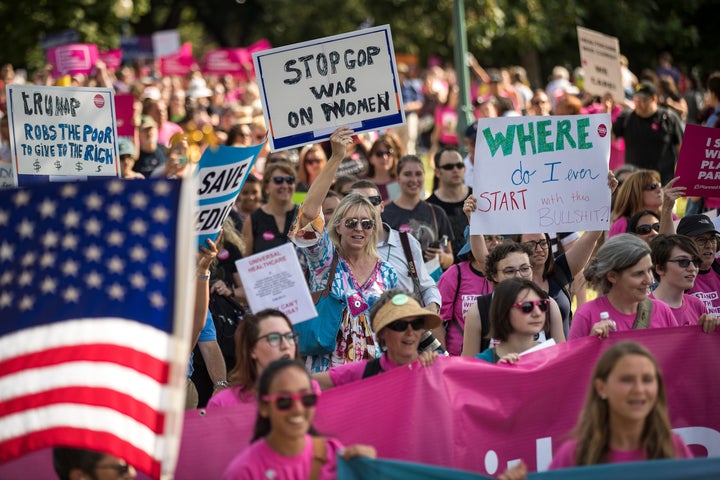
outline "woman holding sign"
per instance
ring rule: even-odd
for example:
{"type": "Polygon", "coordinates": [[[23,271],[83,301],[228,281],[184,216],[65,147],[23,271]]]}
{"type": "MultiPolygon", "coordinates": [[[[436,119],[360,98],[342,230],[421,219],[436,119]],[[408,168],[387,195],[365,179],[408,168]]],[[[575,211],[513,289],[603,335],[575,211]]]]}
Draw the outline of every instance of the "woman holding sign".
{"type": "Polygon", "coordinates": [[[309,267],[311,292],[324,290],[328,281],[333,260],[337,255],[337,263],[330,292],[333,297],[345,300],[346,305],[343,311],[335,349],[329,355],[317,355],[308,358],[308,366],[315,372],[325,371],[332,367],[350,362],[376,358],[380,355],[377,339],[371,327],[369,316],[370,307],[385,289],[396,287],[397,277],[391,266],[380,259],[376,250],[378,231],[382,226],[378,211],[368,199],[358,194],[349,194],[339,204],[326,227],[321,207],[339,166],[345,156],[346,146],[352,143],[352,130],[342,126],[331,135],[332,154],[327,164],[312,184],[298,214],[298,217],[289,234],[290,239],[303,250],[309,267]]]}

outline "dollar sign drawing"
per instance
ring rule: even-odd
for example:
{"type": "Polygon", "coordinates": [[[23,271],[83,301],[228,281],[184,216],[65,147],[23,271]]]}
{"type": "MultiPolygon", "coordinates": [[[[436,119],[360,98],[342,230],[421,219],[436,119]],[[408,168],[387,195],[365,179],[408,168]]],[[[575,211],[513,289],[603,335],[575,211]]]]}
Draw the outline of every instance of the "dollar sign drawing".
{"type": "Polygon", "coordinates": [[[76,165],[76,170],[79,171],[83,170],[83,166],[81,162],[76,162],[75,167],[76,165]]]}
{"type": "Polygon", "coordinates": [[[54,164],[57,170],[60,170],[62,166],[62,164],[58,159],[54,164]]]}
{"type": "Polygon", "coordinates": [[[39,161],[40,160],[36,160],[33,164],[34,169],[37,173],[40,170],[41,166],[41,165],[39,161]]]}
{"type": "Polygon", "coordinates": [[[97,172],[101,172],[102,168],[99,164],[97,167],[97,172]]]}

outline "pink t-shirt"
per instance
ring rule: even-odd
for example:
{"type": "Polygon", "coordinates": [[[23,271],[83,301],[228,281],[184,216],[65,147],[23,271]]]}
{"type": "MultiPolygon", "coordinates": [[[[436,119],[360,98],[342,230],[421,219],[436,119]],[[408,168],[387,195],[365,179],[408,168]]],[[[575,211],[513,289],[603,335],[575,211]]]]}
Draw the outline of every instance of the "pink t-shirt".
{"type": "Polygon", "coordinates": [[[695,280],[694,287],[687,292],[699,299],[705,304],[708,313],[716,316],[720,316],[720,275],[711,268],[708,272],[699,272],[695,280]]]}
{"type": "MultiPolygon", "coordinates": [[[[255,394],[244,389],[240,386],[235,386],[221,391],[211,397],[206,408],[234,406],[246,403],[255,403],[256,399],[255,394]]],[[[321,389],[318,383],[314,380],[312,380],[312,385],[314,390],[319,392],[321,389]]]]}
{"type": "MultiPolygon", "coordinates": [[[[624,314],[615,309],[605,295],[585,304],[578,308],[573,318],[572,324],[569,331],[568,340],[588,336],[594,324],[600,321],[600,312],[608,312],[611,320],[616,322],[617,331],[624,331],[631,330],[636,316],[636,314],[624,314]]],[[[649,327],[650,328],[675,327],[680,325],[673,314],[672,310],[665,304],[657,299],[653,299],[653,305],[649,327]]]]}
{"type": "MultiPolygon", "coordinates": [[[[361,380],[368,360],[363,361],[348,363],[334,367],[329,370],[330,377],[335,387],[360,380],[361,380]]],[[[380,358],[380,366],[383,371],[386,372],[399,366],[390,360],[387,354],[383,354],[380,358]]]]}
{"type": "MultiPolygon", "coordinates": [[[[576,467],[575,456],[577,440],[573,439],[566,442],[562,445],[554,456],[548,470],[576,467]]],[[[646,456],[643,449],[627,451],[609,449],[608,464],[633,462],[646,460],[646,456]]],[[[673,443],[675,450],[675,459],[693,458],[693,455],[680,436],[673,434],[673,443]]]]}
{"type": "MultiPolygon", "coordinates": [[[[699,317],[708,312],[704,303],[694,296],[687,294],[683,294],[683,301],[681,306],[677,308],[670,307],[676,319],[681,326],[690,325],[696,325],[699,317]]],[[[650,298],[655,298],[651,292],[650,298]]]]}
{"type": "Polygon", "coordinates": [[[458,356],[462,353],[465,316],[470,307],[475,303],[478,296],[487,294],[492,291],[492,287],[485,277],[480,275],[470,265],[467,261],[453,265],[444,272],[440,278],[437,285],[442,297],[442,305],[439,313],[446,325],[446,348],[450,355],[458,356]],[[460,284],[458,287],[458,267],[460,271],[460,284]],[[460,328],[454,323],[453,318],[457,320],[460,328]]]}
{"type": "Polygon", "coordinates": [[[163,146],[168,146],[168,144],[173,135],[178,134],[183,134],[184,132],[182,128],[177,124],[173,122],[165,121],[158,131],[158,143],[163,146]]]}
{"type": "Polygon", "coordinates": [[[608,234],[608,238],[624,233],[626,233],[627,228],[628,218],[626,217],[620,217],[611,224],[608,234]]]}
{"type": "MultiPolygon", "coordinates": [[[[305,435],[305,449],[298,455],[290,457],[284,456],[276,452],[266,443],[265,439],[258,440],[245,449],[230,462],[223,475],[222,480],[252,480],[263,479],[286,480],[305,480],[309,477],[312,464],[313,454],[312,436],[305,435]]],[[[336,469],[337,451],[344,447],[337,439],[327,438],[327,461],[320,470],[320,479],[335,479],[337,475],[336,469]]]]}

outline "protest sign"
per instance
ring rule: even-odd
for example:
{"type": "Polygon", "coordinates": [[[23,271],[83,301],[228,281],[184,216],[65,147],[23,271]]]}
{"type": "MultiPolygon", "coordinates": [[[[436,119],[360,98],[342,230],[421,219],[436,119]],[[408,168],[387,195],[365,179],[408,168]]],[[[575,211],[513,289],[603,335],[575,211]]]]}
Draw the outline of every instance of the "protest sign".
{"type": "Polygon", "coordinates": [[[686,196],[720,196],[720,129],[688,124],[685,128],[675,174],[681,178],[674,185],[687,187],[686,196]]]}
{"type": "Polygon", "coordinates": [[[620,58],[619,42],[617,38],[578,26],[577,31],[581,62],[584,71],[583,86],[586,91],[597,96],[602,96],[609,92],[613,95],[614,101],[619,102],[625,99],[625,93],[623,88],[620,58]]]}
{"type": "Polygon", "coordinates": [[[482,118],[478,120],[473,190],[478,204],[471,220],[471,234],[499,234],[553,232],[588,230],[608,230],[610,214],[610,192],[607,186],[611,123],[609,114],[566,116],[482,118]]]}
{"type": "Polygon", "coordinates": [[[9,160],[0,159],[0,188],[5,188],[17,186],[17,181],[15,177],[15,172],[13,167],[13,163],[9,160]]]}
{"type": "Polygon", "coordinates": [[[102,60],[105,64],[108,71],[115,71],[120,67],[122,59],[122,49],[115,49],[99,52],[99,60],[102,60]]]}
{"type": "Polygon", "coordinates": [[[232,147],[228,146],[210,147],[205,149],[198,165],[198,191],[199,203],[196,222],[199,246],[206,246],[206,239],[215,240],[223,224],[233,207],[235,200],[251,170],[262,145],[246,147],[232,147]]]}
{"type": "Polygon", "coordinates": [[[286,314],[294,324],[313,318],[318,315],[308,289],[306,280],[300,267],[294,245],[290,242],[236,261],[236,267],[241,278],[251,311],[256,312],[266,308],[271,308],[279,310],[286,314]]]}
{"type": "Polygon", "coordinates": [[[135,127],[133,123],[134,111],[134,96],[131,94],[114,94],[117,135],[123,137],[134,137],[135,131],[135,127]]]}
{"type": "Polygon", "coordinates": [[[67,177],[72,176],[119,176],[119,166],[117,160],[116,129],[113,92],[111,88],[25,86],[8,85],[7,89],[10,142],[19,185],[46,180],[53,176],[67,177]]]}
{"type": "Polygon", "coordinates": [[[177,75],[182,76],[187,75],[191,70],[195,62],[195,61],[192,55],[192,45],[190,42],[186,42],[181,46],[179,50],[160,59],[160,66],[161,74],[165,76],[177,75]]]}
{"type": "Polygon", "coordinates": [[[170,55],[179,50],[181,46],[180,37],[178,30],[174,29],[173,30],[157,31],[152,34],[152,43],[154,56],[157,58],[170,55]]]}
{"type": "Polygon", "coordinates": [[[53,75],[57,77],[67,75],[85,74],[86,75],[90,74],[98,58],[98,50],[96,44],[70,44],[52,48],[47,51],[47,60],[53,67],[53,75]]]}
{"type": "Polygon", "coordinates": [[[204,61],[203,73],[221,75],[229,74],[235,76],[243,76],[245,72],[241,59],[240,53],[238,48],[223,48],[212,50],[206,53],[204,61]]]}
{"type": "Polygon", "coordinates": [[[253,53],[253,60],[260,89],[264,115],[270,133],[269,138],[271,150],[285,149],[326,140],[336,128],[344,125],[361,132],[404,123],[404,115],[390,29],[387,25],[253,53]]]}

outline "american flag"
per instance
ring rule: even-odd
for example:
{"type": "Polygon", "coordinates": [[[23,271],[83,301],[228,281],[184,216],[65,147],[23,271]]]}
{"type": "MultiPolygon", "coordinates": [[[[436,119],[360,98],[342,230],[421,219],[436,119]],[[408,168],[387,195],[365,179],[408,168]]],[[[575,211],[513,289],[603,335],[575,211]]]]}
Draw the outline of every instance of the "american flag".
{"type": "Polygon", "coordinates": [[[188,279],[194,264],[191,187],[174,180],[125,181],[115,179],[38,185],[31,188],[0,191],[0,463],[41,448],[62,445],[99,450],[120,457],[154,478],[173,475],[179,444],[189,343],[190,313],[194,283],[188,279]]]}

